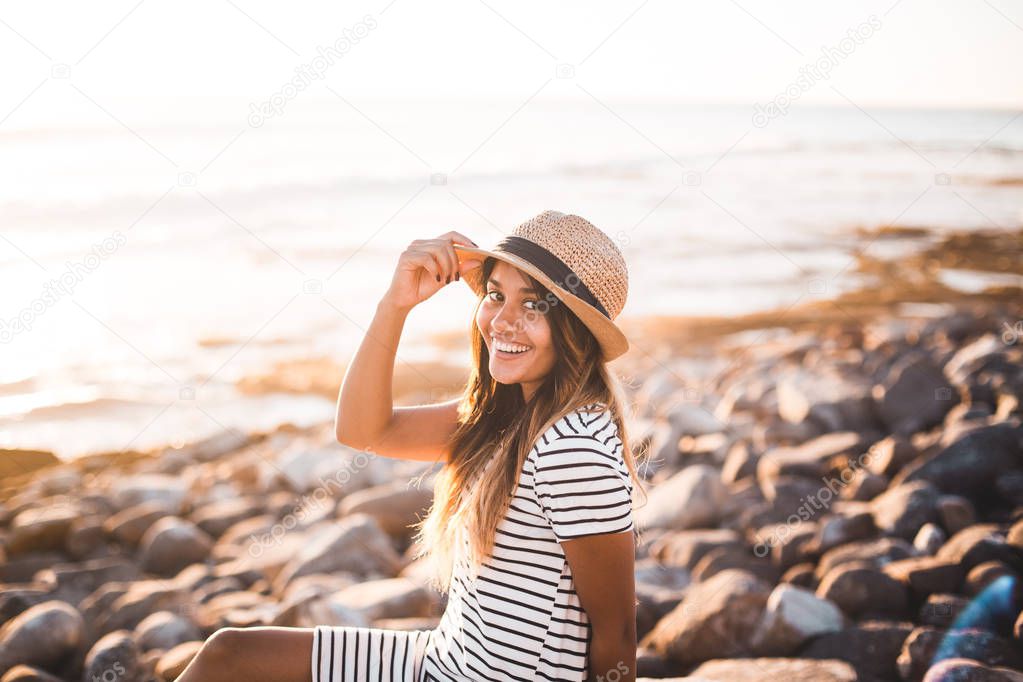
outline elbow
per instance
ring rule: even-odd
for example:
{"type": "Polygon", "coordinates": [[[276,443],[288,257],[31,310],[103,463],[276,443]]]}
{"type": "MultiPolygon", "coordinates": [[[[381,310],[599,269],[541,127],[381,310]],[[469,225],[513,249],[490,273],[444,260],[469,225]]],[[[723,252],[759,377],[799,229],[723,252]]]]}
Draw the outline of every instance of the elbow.
{"type": "Polygon", "coordinates": [[[612,623],[602,624],[593,628],[593,639],[599,641],[607,646],[615,649],[630,650],[635,651],[637,644],[637,630],[635,621],[622,621],[612,623]]]}

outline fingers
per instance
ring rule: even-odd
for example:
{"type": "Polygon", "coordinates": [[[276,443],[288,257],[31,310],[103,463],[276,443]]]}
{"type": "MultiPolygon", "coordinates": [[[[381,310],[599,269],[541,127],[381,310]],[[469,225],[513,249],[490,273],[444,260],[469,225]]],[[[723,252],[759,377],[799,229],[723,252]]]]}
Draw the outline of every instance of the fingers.
{"type": "Polygon", "coordinates": [[[442,278],[443,268],[436,255],[428,248],[414,248],[409,250],[408,255],[408,259],[426,270],[439,282],[442,278]]]}

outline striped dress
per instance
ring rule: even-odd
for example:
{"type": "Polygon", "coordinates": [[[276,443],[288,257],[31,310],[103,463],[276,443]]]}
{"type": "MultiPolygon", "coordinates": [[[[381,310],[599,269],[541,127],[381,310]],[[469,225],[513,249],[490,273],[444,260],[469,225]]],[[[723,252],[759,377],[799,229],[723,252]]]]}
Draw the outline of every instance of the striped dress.
{"type": "Polygon", "coordinates": [[[446,608],[435,630],[397,631],[366,627],[316,626],[312,658],[312,682],[350,682],[369,680],[416,682],[497,682],[542,680],[573,682],[587,680],[590,625],[574,588],[572,574],[560,543],[577,537],[632,531],[632,483],[622,457],[622,444],[611,416],[600,404],[592,404],[564,416],[538,438],[524,464],[509,509],[499,525],[492,553],[474,573],[463,552],[456,556],[446,608]]]}

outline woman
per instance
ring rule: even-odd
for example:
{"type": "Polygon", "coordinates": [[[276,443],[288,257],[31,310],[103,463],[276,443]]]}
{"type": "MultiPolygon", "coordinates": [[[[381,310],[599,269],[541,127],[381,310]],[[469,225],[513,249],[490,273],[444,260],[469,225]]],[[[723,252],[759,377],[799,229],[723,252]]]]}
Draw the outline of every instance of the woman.
{"type": "Polygon", "coordinates": [[[614,322],[627,297],[627,269],[614,241],[583,218],[548,210],[522,224],[492,250],[480,249],[458,232],[412,243],[401,256],[389,288],[343,381],[335,431],[339,442],[384,456],[445,462],[435,482],[433,506],[418,528],[418,544],[432,567],[434,583],[449,595],[437,629],[405,631],[343,626],[300,628],[224,628],[213,635],[178,681],[231,679],[330,682],[380,680],[420,682],[534,680],[635,680],[636,643],[632,485],[640,482],[627,440],[618,385],[604,364],[628,350],[628,342],[614,322]],[[407,313],[448,283],[462,278],[480,298],[471,332],[474,368],[461,398],[436,405],[394,408],[390,390],[396,348],[407,313]]]}

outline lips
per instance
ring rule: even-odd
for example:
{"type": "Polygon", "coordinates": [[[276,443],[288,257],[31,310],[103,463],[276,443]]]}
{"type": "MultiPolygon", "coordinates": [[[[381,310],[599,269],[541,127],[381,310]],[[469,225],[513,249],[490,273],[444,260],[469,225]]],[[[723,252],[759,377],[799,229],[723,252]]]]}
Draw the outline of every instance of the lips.
{"type": "Polygon", "coordinates": [[[514,353],[509,352],[494,348],[494,352],[496,357],[504,359],[513,359],[528,355],[528,353],[532,351],[532,348],[522,352],[514,353]]]}

